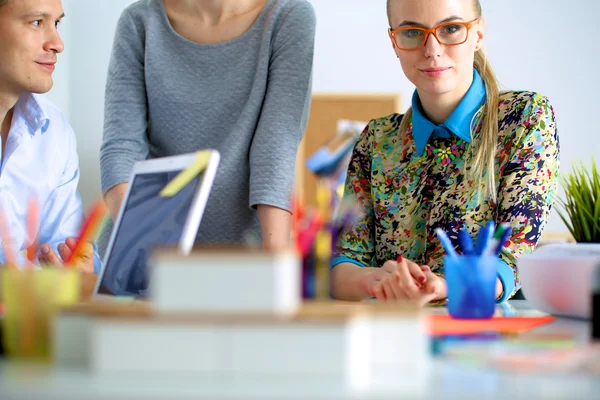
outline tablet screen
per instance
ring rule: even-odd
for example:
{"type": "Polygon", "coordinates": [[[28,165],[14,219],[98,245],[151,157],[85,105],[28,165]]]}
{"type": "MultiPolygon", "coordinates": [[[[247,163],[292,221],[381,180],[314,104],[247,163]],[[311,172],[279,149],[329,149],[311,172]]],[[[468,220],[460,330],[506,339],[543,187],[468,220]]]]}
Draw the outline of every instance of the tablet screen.
{"type": "Polygon", "coordinates": [[[97,293],[127,296],[146,297],[149,283],[149,274],[147,268],[147,261],[152,250],[158,245],[163,246],[167,245],[177,246],[179,242],[201,178],[197,176],[173,197],[160,197],[159,193],[180,171],[170,171],[139,174],[135,176],[119,225],[113,229],[117,230],[105,260],[104,271],[99,288],[97,293]]]}

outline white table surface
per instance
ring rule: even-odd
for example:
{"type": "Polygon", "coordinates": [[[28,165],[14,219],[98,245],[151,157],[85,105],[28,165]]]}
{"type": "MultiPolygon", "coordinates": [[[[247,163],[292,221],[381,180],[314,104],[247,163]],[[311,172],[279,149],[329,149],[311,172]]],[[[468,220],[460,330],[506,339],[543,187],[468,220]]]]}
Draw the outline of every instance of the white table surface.
{"type": "MultiPolygon", "coordinates": [[[[165,399],[173,400],[180,399],[254,398],[258,399],[323,398],[331,399],[348,398],[429,398],[438,400],[455,399],[563,399],[600,399],[600,379],[592,376],[527,374],[520,374],[479,367],[456,361],[437,358],[432,361],[431,375],[418,390],[402,391],[385,396],[381,394],[364,394],[350,393],[344,387],[311,378],[301,382],[287,382],[282,379],[272,379],[267,382],[249,378],[244,380],[225,380],[199,378],[195,376],[182,376],[177,378],[161,376],[102,376],[90,374],[84,367],[59,368],[50,366],[22,364],[0,360],[0,400],[25,399],[165,399]]],[[[534,332],[569,333],[575,335],[578,342],[584,343],[589,340],[590,322],[560,318],[552,323],[536,328],[534,332]]],[[[505,315],[521,315],[527,316],[543,314],[529,308],[526,301],[512,301],[507,305],[498,308],[498,312],[505,315]]],[[[442,308],[433,312],[445,312],[442,308]]]]}

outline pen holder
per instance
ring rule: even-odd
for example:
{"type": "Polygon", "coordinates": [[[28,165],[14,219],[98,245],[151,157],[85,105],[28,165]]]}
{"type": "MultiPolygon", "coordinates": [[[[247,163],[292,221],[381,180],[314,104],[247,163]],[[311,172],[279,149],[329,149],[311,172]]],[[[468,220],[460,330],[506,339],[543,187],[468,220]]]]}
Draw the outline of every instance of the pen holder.
{"type": "Polygon", "coordinates": [[[1,271],[3,299],[5,305],[3,341],[4,350],[9,357],[49,360],[51,356],[51,333],[55,315],[61,307],[72,305],[79,301],[80,271],[76,269],[49,268],[40,270],[22,270],[5,269],[1,271]]]}
{"type": "Polygon", "coordinates": [[[453,318],[462,319],[487,319],[493,316],[495,309],[496,293],[496,278],[500,259],[495,256],[459,256],[453,257],[445,256],[444,261],[444,275],[447,283],[448,297],[448,311],[453,318]]]}

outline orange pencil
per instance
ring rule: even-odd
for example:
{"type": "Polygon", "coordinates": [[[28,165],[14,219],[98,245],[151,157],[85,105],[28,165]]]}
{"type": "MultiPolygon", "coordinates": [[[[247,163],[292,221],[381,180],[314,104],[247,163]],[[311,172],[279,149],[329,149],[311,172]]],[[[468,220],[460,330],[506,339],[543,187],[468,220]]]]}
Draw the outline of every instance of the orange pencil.
{"type": "Polygon", "coordinates": [[[29,201],[28,209],[27,222],[27,231],[28,237],[31,242],[30,246],[27,249],[27,258],[32,267],[37,253],[37,232],[39,225],[39,205],[36,199],[32,196],[29,201]]]}
{"type": "Polygon", "coordinates": [[[12,244],[9,227],[5,218],[4,212],[0,208],[0,233],[2,236],[2,246],[4,250],[6,265],[10,268],[17,268],[17,257],[12,244]]]}
{"type": "Polygon", "coordinates": [[[293,198],[292,233],[292,243],[296,243],[296,250],[298,250],[297,245],[297,239],[299,235],[300,224],[303,218],[304,214],[304,208],[300,198],[298,196],[294,196],[293,198]]]}
{"type": "Polygon", "coordinates": [[[82,226],[80,234],[77,240],[75,248],[68,260],[66,260],[66,265],[69,267],[75,267],[74,262],[80,255],[86,243],[90,242],[92,237],[94,236],[106,212],[104,202],[100,199],[93,207],[87,219],[82,226]]]}

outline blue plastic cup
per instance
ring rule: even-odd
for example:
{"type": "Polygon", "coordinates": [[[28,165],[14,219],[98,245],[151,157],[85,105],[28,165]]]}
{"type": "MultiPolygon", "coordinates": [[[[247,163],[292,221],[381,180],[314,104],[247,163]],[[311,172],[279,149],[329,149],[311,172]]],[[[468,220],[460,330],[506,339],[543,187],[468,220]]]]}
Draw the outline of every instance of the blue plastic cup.
{"type": "Polygon", "coordinates": [[[487,319],[492,317],[495,311],[496,293],[496,280],[500,259],[496,256],[459,256],[454,257],[444,256],[444,275],[447,283],[448,293],[448,311],[453,318],[462,319],[487,319]]]}

